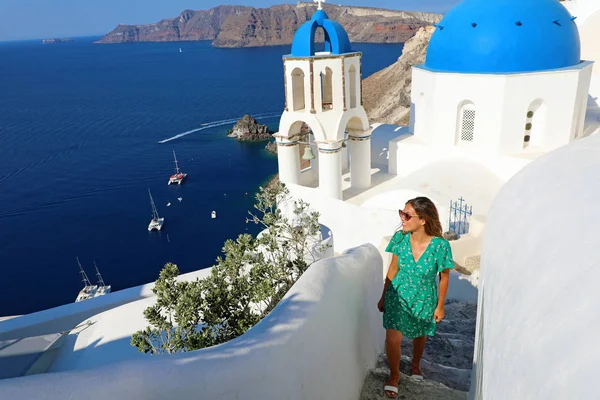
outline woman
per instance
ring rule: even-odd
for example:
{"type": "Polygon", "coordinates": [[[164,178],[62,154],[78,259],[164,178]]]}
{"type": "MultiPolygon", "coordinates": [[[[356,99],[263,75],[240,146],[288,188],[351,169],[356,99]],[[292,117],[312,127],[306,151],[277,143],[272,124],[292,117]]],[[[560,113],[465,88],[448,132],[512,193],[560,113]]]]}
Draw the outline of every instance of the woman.
{"type": "Polygon", "coordinates": [[[442,229],[437,209],[431,200],[425,197],[418,197],[407,202],[403,210],[399,211],[403,229],[395,233],[385,250],[393,255],[387,274],[381,299],[378,303],[378,309],[383,313],[383,324],[386,331],[386,353],[391,373],[384,388],[385,394],[391,398],[395,398],[398,392],[399,371],[401,343],[403,335],[413,340],[412,378],[423,379],[420,362],[426,343],[426,337],[435,335],[436,326],[445,316],[444,305],[448,287],[450,269],[454,267],[450,245],[442,236],[442,229]],[[436,285],[436,277],[440,274],[439,297],[436,285]]]}

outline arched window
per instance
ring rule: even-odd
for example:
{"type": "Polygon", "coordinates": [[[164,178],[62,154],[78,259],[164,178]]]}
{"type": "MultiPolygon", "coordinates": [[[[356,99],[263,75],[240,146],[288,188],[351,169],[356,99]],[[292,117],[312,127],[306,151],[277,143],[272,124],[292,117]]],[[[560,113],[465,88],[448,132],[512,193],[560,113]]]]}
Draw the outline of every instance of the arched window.
{"type": "Polygon", "coordinates": [[[295,68],[292,72],[292,91],[293,111],[301,111],[305,109],[305,76],[303,71],[299,68],[295,68]]]}
{"type": "Polygon", "coordinates": [[[476,119],[476,111],[475,106],[472,102],[468,101],[463,101],[459,107],[456,140],[456,144],[470,144],[474,142],[475,135],[476,119]]]}
{"type": "Polygon", "coordinates": [[[543,100],[537,99],[531,103],[527,110],[525,128],[523,138],[523,149],[533,146],[539,147],[542,143],[545,118],[545,109],[543,100]]]}
{"type": "Polygon", "coordinates": [[[333,110],[333,72],[328,66],[321,74],[321,83],[322,107],[323,111],[333,110]]]}
{"type": "Polygon", "coordinates": [[[350,107],[351,109],[356,107],[358,102],[357,91],[357,76],[356,69],[354,65],[352,65],[349,69],[349,75],[350,107]]]}

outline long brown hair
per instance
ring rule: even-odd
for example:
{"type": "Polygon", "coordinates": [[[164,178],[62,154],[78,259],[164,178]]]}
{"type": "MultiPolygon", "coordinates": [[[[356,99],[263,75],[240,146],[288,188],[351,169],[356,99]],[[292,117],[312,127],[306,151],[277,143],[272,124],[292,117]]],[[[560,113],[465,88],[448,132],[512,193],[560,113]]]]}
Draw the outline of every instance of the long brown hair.
{"type": "Polygon", "coordinates": [[[426,221],[424,226],[425,232],[428,236],[436,237],[442,237],[442,226],[440,220],[438,211],[434,203],[428,197],[417,197],[406,202],[409,204],[414,208],[416,214],[422,219],[426,221]]]}

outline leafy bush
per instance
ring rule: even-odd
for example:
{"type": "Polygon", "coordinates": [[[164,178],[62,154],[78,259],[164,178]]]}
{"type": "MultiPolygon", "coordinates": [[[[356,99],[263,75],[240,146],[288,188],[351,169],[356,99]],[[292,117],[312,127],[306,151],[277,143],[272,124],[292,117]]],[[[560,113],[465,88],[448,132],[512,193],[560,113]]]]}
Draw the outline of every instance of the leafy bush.
{"type": "MultiPolygon", "coordinates": [[[[261,189],[256,196],[255,212],[251,212],[247,222],[257,224],[264,229],[256,238],[248,234],[242,234],[235,240],[227,240],[222,249],[224,256],[217,258],[210,275],[204,279],[190,282],[176,280],[179,270],[175,264],[167,263],[161,272],[153,290],[157,297],[157,302],[143,311],[149,325],[146,329],[135,333],[130,341],[140,352],[155,354],[170,353],[194,350],[226,342],[241,335],[257,323],[271,311],[312,263],[316,261],[313,246],[318,241],[320,229],[318,213],[309,210],[309,205],[302,201],[295,202],[294,215],[292,219],[285,217],[277,206],[282,202],[290,203],[289,192],[284,184],[279,183],[261,189]]],[[[326,250],[326,246],[315,249],[319,252],[326,250]]]]}

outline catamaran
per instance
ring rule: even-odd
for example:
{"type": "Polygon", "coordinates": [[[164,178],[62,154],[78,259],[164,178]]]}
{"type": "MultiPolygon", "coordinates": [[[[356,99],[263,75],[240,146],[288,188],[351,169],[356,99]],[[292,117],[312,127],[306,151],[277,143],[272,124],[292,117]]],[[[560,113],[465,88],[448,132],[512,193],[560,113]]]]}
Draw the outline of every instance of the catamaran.
{"type": "Polygon", "coordinates": [[[150,197],[152,209],[152,219],[149,224],[148,227],[148,231],[156,230],[160,231],[161,230],[164,223],[164,217],[159,217],[156,207],[151,194],[150,189],[148,189],[148,192],[150,197]]]}
{"type": "Polygon", "coordinates": [[[98,282],[96,285],[92,285],[79,260],[77,256],[77,261],[80,269],[80,273],[84,284],[84,288],[80,291],[77,297],[76,302],[78,302],[92,298],[98,297],[111,292],[111,286],[105,284],[95,262],[94,261],[94,265],[96,270],[96,274],[98,278],[98,282]]]}
{"type": "Polygon", "coordinates": [[[186,177],[187,177],[187,173],[182,173],[179,168],[178,166],[178,162],[176,158],[175,152],[173,151],[174,158],[175,162],[176,170],[175,174],[170,177],[168,184],[170,185],[175,183],[181,185],[186,177]]]}
{"type": "Polygon", "coordinates": [[[96,297],[97,296],[103,295],[111,292],[111,286],[105,284],[96,264],[94,260],[94,266],[96,271],[96,275],[98,280],[98,289],[96,293],[96,297]]]}

